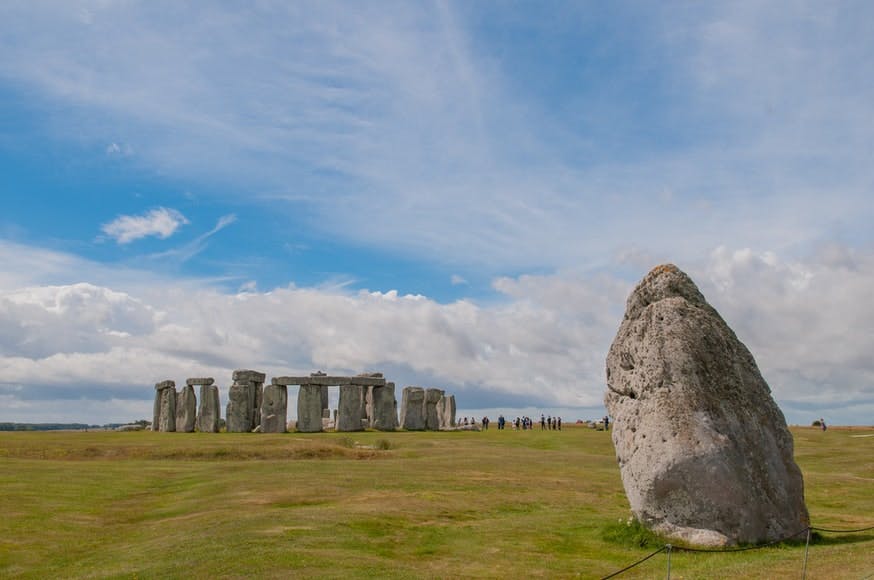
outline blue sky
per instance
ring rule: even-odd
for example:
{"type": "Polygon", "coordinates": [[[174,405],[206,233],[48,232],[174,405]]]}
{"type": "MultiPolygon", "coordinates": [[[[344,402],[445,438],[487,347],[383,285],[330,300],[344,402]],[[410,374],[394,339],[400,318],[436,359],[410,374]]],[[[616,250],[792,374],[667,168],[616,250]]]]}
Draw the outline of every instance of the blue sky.
{"type": "Polygon", "coordinates": [[[871,8],[867,3],[502,3],[315,3],[46,2],[0,5],[0,373],[0,420],[120,421],[148,416],[154,382],[208,374],[226,388],[232,368],[250,367],[271,373],[383,370],[400,385],[441,386],[457,394],[461,411],[560,412],[570,418],[601,416],[606,352],[621,320],[625,296],[652,266],[670,260],[688,272],[753,352],[789,421],[803,424],[822,415],[844,423],[870,423],[874,412],[874,308],[867,303],[874,284],[874,249],[872,245],[874,138],[871,8]]]}

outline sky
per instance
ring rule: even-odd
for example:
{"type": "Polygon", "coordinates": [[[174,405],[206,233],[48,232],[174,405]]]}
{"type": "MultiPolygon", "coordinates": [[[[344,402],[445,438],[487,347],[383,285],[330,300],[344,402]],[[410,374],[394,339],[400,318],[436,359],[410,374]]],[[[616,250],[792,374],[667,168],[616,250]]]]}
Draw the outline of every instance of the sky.
{"type": "Polygon", "coordinates": [[[456,395],[460,414],[561,414],[566,421],[604,415],[605,357],[622,318],[627,295],[652,266],[671,261],[687,272],[751,351],[789,423],[874,424],[874,42],[874,5],[868,2],[280,2],[95,1],[0,2],[0,421],[105,423],[150,418],[155,382],[213,375],[225,400],[233,369],[248,368],[276,375],[381,371],[398,385],[436,386],[456,395]]]}

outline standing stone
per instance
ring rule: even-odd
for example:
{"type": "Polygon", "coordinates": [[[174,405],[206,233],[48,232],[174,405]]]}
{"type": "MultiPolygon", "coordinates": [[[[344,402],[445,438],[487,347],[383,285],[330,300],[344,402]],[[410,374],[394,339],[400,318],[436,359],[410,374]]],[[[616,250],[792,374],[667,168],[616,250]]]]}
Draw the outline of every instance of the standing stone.
{"type": "Polygon", "coordinates": [[[252,413],[250,409],[250,405],[252,400],[250,396],[251,391],[248,384],[239,384],[235,383],[229,388],[228,395],[229,399],[226,410],[226,426],[227,432],[249,432],[252,430],[251,421],[252,413]]]}
{"type": "Polygon", "coordinates": [[[152,430],[157,431],[170,432],[175,431],[175,401],[176,395],[175,386],[175,382],[171,380],[167,380],[159,382],[155,386],[156,393],[153,411],[153,419],[152,430]]]}
{"type": "Polygon", "coordinates": [[[395,384],[391,382],[387,382],[385,386],[369,388],[371,415],[371,427],[381,431],[392,431],[398,428],[398,419],[396,411],[395,384]]]}
{"type": "MultiPolygon", "coordinates": [[[[231,430],[230,424],[231,420],[229,411],[227,417],[228,432],[250,432],[260,425],[260,407],[263,395],[263,384],[267,375],[256,371],[245,369],[234,370],[232,377],[234,382],[232,389],[239,386],[237,396],[241,390],[246,393],[246,403],[235,402],[234,406],[235,418],[234,416],[235,430],[231,430]],[[239,415],[244,408],[246,415],[239,415]]],[[[228,407],[230,411],[231,402],[229,401],[228,407]]],[[[229,399],[231,398],[229,389],[229,399]]]]}
{"type": "Polygon", "coordinates": [[[400,421],[402,427],[406,430],[426,430],[425,403],[425,389],[414,386],[409,386],[404,388],[402,395],[401,414],[400,421]]]}
{"type": "Polygon", "coordinates": [[[263,402],[264,391],[263,380],[260,382],[255,382],[251,388],[254,392],[254,401],[252,423],[254,429],[261,425],[262,415],[261,411],[263,402]]]}
{"type": "Polygon", "coordinates": [[[197,406],[194,390],[192,385],[186,385],[183,389],[176,394],[176,399],[175,428],[177,432],[185,432],[187,433],[194,432],[195,426],[197,406]]]}
{"type": "Polygon", "coordinates": [[[456,413],[456,405],[454,395],[444,395],[437,404],[438,417],[440,430],[448,430],[454,428],[456,423],[455,419],[456,413]]]}
{"type": "Polygon", "coordinates": [[[805,529],[810,521],[804,501],[802,475],[793,458],[793,439],[753,357],[687,275],[671,264],[654,268],[629,296],[625,315],[608,355],[606,406],[614,420],[612,434],[625,490],[635,517],[659,533],[694,545],[717,546],[765,542],[784,538],[805,529]]]}
{"type": "Polygon", "coordinates": [[[262,401],[260,415],[261,420],[260,427],[262,433],[286,433],[287,405],[288,398],[286,385],[267,385],[263,390],[262,401]]]}
{"type": "Polygon", "coordinates": [[[440,426],[439,417],[437,409],[437,404],[444,395],[444,391],[436,388],[428,388],[425,392],[425,416],[426,430],[439,430],[440,426]]]}
{"type": "Polygon", "coordinates": [[[373,386],[367,386],[365,393],[365,407],[366,423],[368,428],[372,428],[374,419],[373,416],[373,386]]]}
{"type": "Polygon", "coordinates": [[[321,432],[323,429],[322,392],[326,392],[328,388],[317,385],[306,384],[300,385],[297,403],[297,431],[306,433],[313,432],[321,432]]]}
{"type": "Polygon", "coordinates": [[[207,379],[195,379],[202,382],[189,384],[200,384],[200,395],[197,420],[197,429],[201,432],[215,433],[219,432],[220,418],[220,405],[218,388],[214,383],[213,378],[207,379]]]}
{"type": "Polygon", "coordinates": [[[321,406],[322,414],[324,417],[324,412],[329,409],[329,392],[327,387],[321,387],[319,392],[321,399],[321,406]]]}
{"type": "Polygon", "coordinates": [[[366,387],[358,385],[341,385],[338,407],[338,413],[336,427],[336,431],[360,431],[364,429],[362,422],[362,418],[366,416],[366,387]]]}

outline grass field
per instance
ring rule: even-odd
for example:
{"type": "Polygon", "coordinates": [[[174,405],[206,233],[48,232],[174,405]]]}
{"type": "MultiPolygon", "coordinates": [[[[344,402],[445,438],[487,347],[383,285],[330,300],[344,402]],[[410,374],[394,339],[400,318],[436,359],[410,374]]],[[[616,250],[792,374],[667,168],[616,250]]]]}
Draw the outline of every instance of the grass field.
{"type": "MultiPolygon", "coordinates": [[[[604,540],[605,533],[630,515],[607,433],[571,426],[560,432],[508,431],[429,433],[224,434],[122,433],[0,433],[0,577],[96,577],[291,578],[602,577],[654,551],[604,540]]],[[[822,527],[857,528],[874,524],[874,436],[874,429],[820,431],[802,428],[793,430],[813,525],[822,527]]],[[[672,578],[801,578],[803,543],[733,554],[672,554],[672,578]]],[[[825,534],[809,548],[808,578],[874,578],[874,531],[856,534],[825,534]]],[[[664,578],[667,561],[662,553],[620,578],[664,578]]]]}

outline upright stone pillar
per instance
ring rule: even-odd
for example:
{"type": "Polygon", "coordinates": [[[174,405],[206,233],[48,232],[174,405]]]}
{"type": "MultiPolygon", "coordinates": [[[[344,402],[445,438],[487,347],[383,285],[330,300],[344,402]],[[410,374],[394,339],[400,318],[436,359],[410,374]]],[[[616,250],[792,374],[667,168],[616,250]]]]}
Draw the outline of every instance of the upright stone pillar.
{"type": "Polygon", "coordinates": [[[263,388],[262,402],[260,414],[261,422],[260,424],[262,433],[286,433],[287,404],[287,386],[283,385],[273,385],[272,384],[263,388]]]}
{"type": "Polygon", "coordinates": [[[324,418],[324,412],[329,409],[329,392],[327,387],[322,387],[320,390],[321,404],[321,409],[322,415],[324,418]]]}
{"type": "Polygon", "coordinates": [[[234,382],[229,391],[229,401],[226,414],[227,428],[228,432],[249,432],[260,425],[260,406],[263,394],[263,385],[266,375],[256,371],[242,369],[234,371],[232,375],[234,382]]]}
{"type": "Polygon", "coordinates": [[[175,382],[171,380],[167,380],[155,384],[156,394],[156,400],[154,408],[153,427],[153,431],[172,432],[176,430],[176,399],[175,382]]]}
{"type": "Polygon", "coordinates": [[[365,406],[366,424],[368,428],[372,428],[374,421],[373,396],[373,386],[368,386],[365,390],[365,406]]]}
{"type": "Polygon", "coordinates": [[[228,394],[229,399],[226,410],[226,424],[227,432],[250,432],[252,429],[251,425],[250,390],[248,385],[235,383],[230,386],[228,394]]]}
{"type": "Polygon", "coordinates": [[[456,404],[454,395],[444,395],[440,400],[437,405],[440,427],[439,425],[440,430],[447,430],[455,427],[456,404]]]}
{"type": "Polygon", "coordinates": [[[193,386],[186,384],[186,386],[176,394],[176,399],[175,428],[177,432],[185,432],[187,433],[194,432],[195,426],[197,406],[195,394],[193,386]]]}
{"type": "Polygon", "coordinates": [[[381,431],[392,431],[398,428],[397,405],[395,394],[395,384],[391,382],[387,382],[385,386],[370,387],[369,391],[371,412],[371,427],[381,431]]]}
{"type": "Polygon", "coordinates": [[[299,387],[297,406],[298,419],[297,420],[297,431],[309,433],[312,432],[321,432],[323,429],[322,416],[323,418],[322,403],[323,400],[322,393],[327,392],[327,388],[319,385],[308,384],[304,384],[299,387]]]}
{"type": "Polygon", "coordinates": [[[425,414],[426,430],[438,431],[440,427],[440,423],[437,407],[438,402],[442,399],[445,394],[443,390],[434,388],[428,388],[425,392],[425,414]]]}
{"type": "Polygon", "coordinates": [[[198,410],[196,422],[196,429],[203,432],[215,433],[219,431],[220,417],[220,405],[218,388],[214,384],[214,378],[190,378],[186,380],[187,384],[193,387],[199,385],[200,387],[200,393],[198,410]]]}
{"type": "Polygon", "coordinates": [[[366,387],[352,384],[353,385],[341,385],[338,409],[338,417],[336,427],[336,431],[360,431],[365,428],[361,421],[366,415],[366,387]]]}
{"type": "Polygon", "coordinates": [[[425,405],[425,389],[414,386],[409,386],[404,388],[402,396],[401,415],[401,426],[407,430],[426,430],[425,405]]]}

